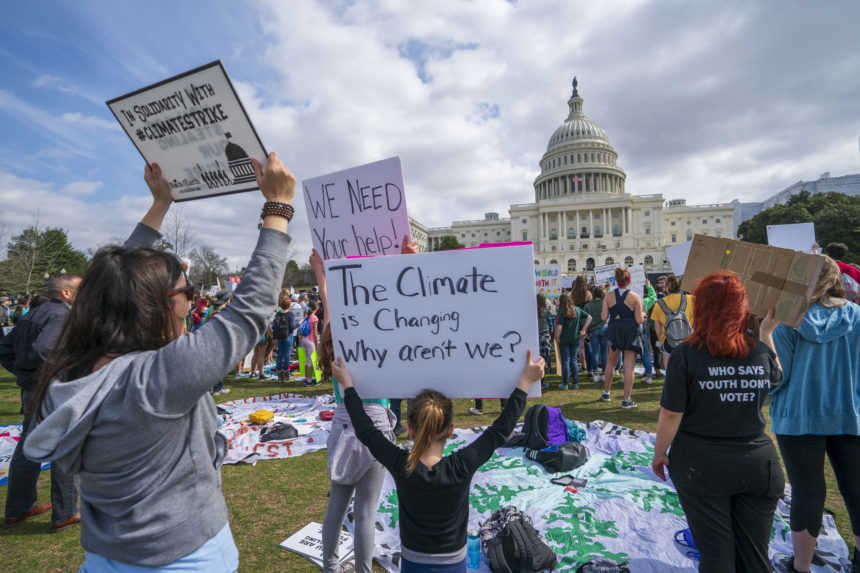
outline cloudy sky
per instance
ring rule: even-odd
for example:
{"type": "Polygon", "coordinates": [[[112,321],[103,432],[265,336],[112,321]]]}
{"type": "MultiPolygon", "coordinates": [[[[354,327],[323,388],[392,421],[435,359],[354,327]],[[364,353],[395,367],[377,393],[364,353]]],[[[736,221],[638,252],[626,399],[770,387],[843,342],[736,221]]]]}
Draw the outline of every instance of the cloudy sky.
{"type": "MultiPolygon", "coordinates": [[[[627,191],[699,203],[760,200],[801,179],[860,172],[860,33],[860,3],[852,0],[828,2],[549,2],[540,1],[402,2],[394,1],[272,2],[19,2],[5,5],[0,28],[0,217],[5,240],[33,222],[68,229],[74,246],[86,250],[124,237],[149,205],[141,158],[106,107],[104,101],[216,59],[224,62],[267,149],[277,151],[300,180],[395,155],[402,159],[410,215],[432,226],[444,225],[533,200],[532,182],[551,133],[565,120],[572,75],[577,75],[587,114],[606,130],[628,175],[627,191]]],[[[197,243],[217,249],[236,269],[244,264],[254,244],[261,196],[249,193],[184,203],[181,214],[190,222],[197,243]]],[[[305,261],[311,246],[303,203],[299,201],[292,229],[296,259],[305,261]]]]}

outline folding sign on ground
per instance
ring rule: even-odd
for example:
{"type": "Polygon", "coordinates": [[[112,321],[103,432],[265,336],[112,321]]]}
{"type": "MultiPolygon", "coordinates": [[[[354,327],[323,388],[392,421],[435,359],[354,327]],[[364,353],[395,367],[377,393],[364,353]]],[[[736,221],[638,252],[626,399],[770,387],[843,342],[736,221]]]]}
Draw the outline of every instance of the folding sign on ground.
{"type": "Polygon", "coordinates": [[[773,307],[776,318],[795,328],[799,325],[809,305],[809,301],[824,264],[825,257],[776,247],[733,240],[695,235],[681,286],[685,291],[693,291],[701,279],[713,272],[727,270],[737,272],[747,289],[751,314],[763,316],[773,307]]]}
{"type": "MultiPolygon", "coordinates": [[[[362,398],[409,398],[425,388],[433,388],[452,397],[507,397],[514,388],[525,363],[527,349],[538,357],[537,325],[532,245],[504,247],[326,261],[326,275],[335,355],[344,359],[362,398]]],[[[532,386],[532,395],[539,396],[539,383],[532,386]]]]}
{"type": "Polygon", "coordinates": [[[171,187],[175,200],[181,201],[258,189],[250,158],[254,158],[264,163],[267,154],[221,62],[217,61],[108,101],[108,106],[147,163],[158,163],[171,187]]]}
{"type": "Polygon", "coordinates": [[[398,157],[388,159],[305,180],[302,184],[314,247],[324,260],[358,256],[367,256],[399,254],[403,237],[409,234],[409,223],[407,215],[403,180],[400,161],[398,157]]]}

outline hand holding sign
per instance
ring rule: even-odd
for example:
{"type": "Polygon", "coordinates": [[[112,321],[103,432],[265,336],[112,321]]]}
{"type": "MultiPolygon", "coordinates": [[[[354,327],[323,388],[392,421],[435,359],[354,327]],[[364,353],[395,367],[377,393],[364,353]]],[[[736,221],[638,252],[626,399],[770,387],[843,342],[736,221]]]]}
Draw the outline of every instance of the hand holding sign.
{"type": "Polygon", "coordinates": [[[518,382],[517,387],[524,392],[528,393],[532,384],[543,379],[545,370],[545,359],[540,355],[537,361],[532,361],[532,352],[528,349],[526,358],[526,362],[518,382]]]}
{"type": "Polygon", "coordinates": [[[155,203],[163,203],[168,204],[172,203],[173,199],[170,187],[167,181],[163,176],[161,168],[158,163],[146,164],[144,178],[152,194],[155,203]]]}
{"type": "Polygon", "coordinates": [[[296,180],[294,176],[284,164],[280,161],[276,152],[269,153],[267,164],[264,169],[260,163],[254,159],[251,160],[253,165],[257,181],[262,193],[267,201],[286,203],[291,203],[295,193],[296,180]]]}

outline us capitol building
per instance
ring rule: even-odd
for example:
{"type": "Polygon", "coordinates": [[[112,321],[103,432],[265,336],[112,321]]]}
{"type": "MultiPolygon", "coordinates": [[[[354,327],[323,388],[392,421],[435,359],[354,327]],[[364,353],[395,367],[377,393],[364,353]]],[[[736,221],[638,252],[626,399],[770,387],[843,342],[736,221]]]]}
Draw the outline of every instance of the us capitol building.
{"type": "Polygon", "coordinates": [[[449,227],[429,228],[414,219],[410,220],[412,236],[422,251],[435,250],[444,236],[452,236],[465,246],[514,241],[530,241],[534,244],[535,264],[559,264],[563,274],[574,274],[604,264],[644,265],[648,272],[669,271],[665,247],[689,241],[695,233],[734,239],[741,211],[739,202],[708,205],[687,205],[684,199],[666,201],[662,194],[632,195],[625,192],[626,176],[606,132],[583,113],[583,102],[574,77],[572,94],[568,102],[569,112],[565,120],[550,137],[546,152],[540,162],[540,173],[534,181],[534,202],[510,205],[508,218],[500,218],[497,213],[486,213],[483,220],[455,221],[449,227]]]}

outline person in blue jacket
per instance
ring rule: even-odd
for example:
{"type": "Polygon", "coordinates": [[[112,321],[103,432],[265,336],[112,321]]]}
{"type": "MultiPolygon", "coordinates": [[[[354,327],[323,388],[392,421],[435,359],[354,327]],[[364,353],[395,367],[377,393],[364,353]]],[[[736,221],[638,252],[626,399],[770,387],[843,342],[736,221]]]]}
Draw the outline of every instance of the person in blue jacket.
{"type": "Polygon", "coordinates": [[[794,556],[777,559],[777,568],[790,573],[810,571],[817,538],[820,531],[825,500],[824,456],[828,455],[851,520],[855,543],[852,572],[860,572],[860,559],[857,548],[860,544],[860,306],[846,300],[840,271],[834,261],[828,258],[812,297],[812,302],[797,330],[782,324],[773,333],[775,348],[784,373],[784,383],[771,394],[770,416],[792,488],[791,514],[790,519],[794,556]]]}

